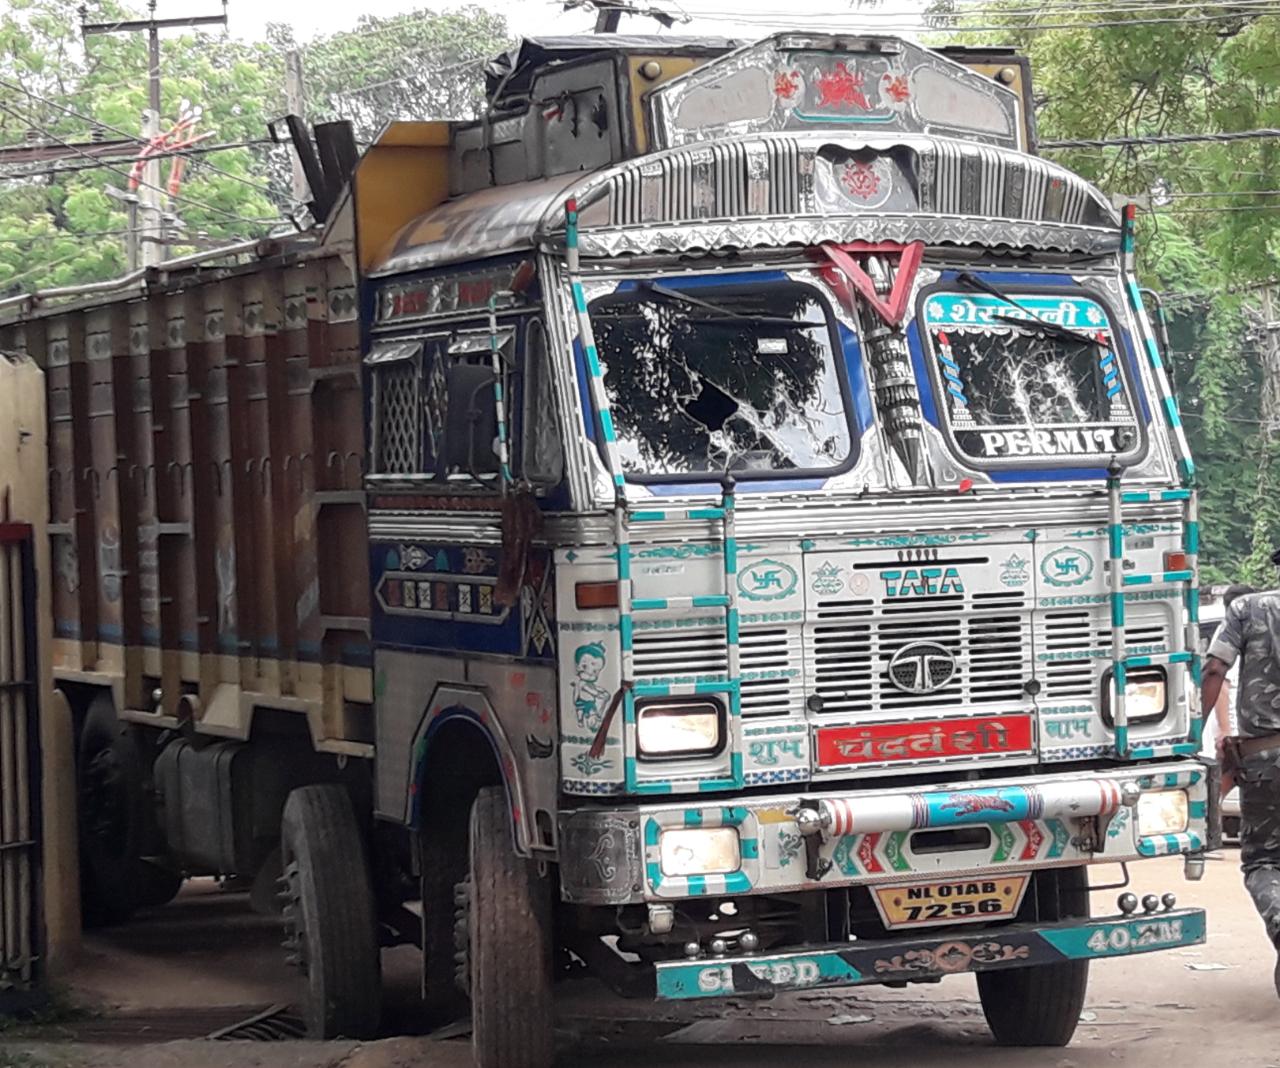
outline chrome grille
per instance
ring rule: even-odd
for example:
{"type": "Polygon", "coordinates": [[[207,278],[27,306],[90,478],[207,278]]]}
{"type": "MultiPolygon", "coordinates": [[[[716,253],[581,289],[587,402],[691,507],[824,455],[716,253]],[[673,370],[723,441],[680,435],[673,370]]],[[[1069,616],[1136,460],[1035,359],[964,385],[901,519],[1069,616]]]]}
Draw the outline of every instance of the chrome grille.
{"type": "Polygon", "coordinates": [[[900,604],[888,603],[878,606],[871,600],[820,601],[809,630],[811,669],[815,691],[823,700],[823,712],[844,716],[896,709],[926,708],[939,711],[987,703],[1020,704],[1025,700],[1023,687],[1031,672],[1025,659],[1031,636],[1025,595],[1016,591],[921,598],[900,604]],[[893,685],[888,676],[888,662],[899,649],[914,642],[931,642],[945,647],[957,658],[958,669],[946,687],[928,694],[907,694],[893,685]]]}
{"type": "MultiPolygon", "coordinates": [[[[1042,614],[1039,629],[1037,674],[1044,687],[1041,703],[1065,699],[1094,699],[1097,695],[1097,680],[1111,665],[1112,632],[1107,609],[1084,608],[1070,611],[1049,611],[1042,614]]],[[[1129,605],[1126,630],[1127,650],[1130,656],[1154,646],[1167,651],[1169,638],[1168,626],[1163,618],[1152,618],[1151,612],[1143,612],[1139,606],[1129,605]]]]}
{"type": "MultiPolygon", "coordinates": [[[[744,715],[786,715],[800,712],[803,707],[803,690],[800,677],[801,639],[798,630],[784,627],[742,629],[740,636],[740,665],[742,676],[742,708],[744,715]]],[[[638,631],[633,642],[636,678],[645,681],[673,680],[722,676],[727,668],[723,629],[638,631]]]]}

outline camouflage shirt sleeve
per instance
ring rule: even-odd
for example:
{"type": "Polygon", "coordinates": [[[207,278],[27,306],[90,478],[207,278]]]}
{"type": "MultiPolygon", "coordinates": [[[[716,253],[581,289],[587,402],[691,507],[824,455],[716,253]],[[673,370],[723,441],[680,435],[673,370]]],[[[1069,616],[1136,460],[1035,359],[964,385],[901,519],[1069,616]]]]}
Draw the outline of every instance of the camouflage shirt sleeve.
{"type": "Polygon", "coordinates": [[[1235,599],[1227,609],[1223,620],[1209,645],[1208,654],[1230,666],[1235,663],[1244,645],[1245,628],[1248,606],[1245,598],[1240,597],[1235,599]]]}

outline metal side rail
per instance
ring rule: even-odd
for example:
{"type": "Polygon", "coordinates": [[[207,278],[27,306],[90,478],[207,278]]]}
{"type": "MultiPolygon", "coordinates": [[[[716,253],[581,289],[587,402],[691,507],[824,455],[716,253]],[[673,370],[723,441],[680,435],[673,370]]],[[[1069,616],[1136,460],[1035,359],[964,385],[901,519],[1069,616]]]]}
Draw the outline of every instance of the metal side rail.
{"type": "Polygon", "coordinates": [[[598,424],[601,453],[611,477],[615,495],[614,534],[617,568],[620,657],[620,685],[623,714],[624,778],[628,794],[664,794],[674,792],[676,784],[662,777],[641,777],[638,770],[637,700],[689,695],[720,695],[725,700],[728,766],[726,775],[679,782],[682,789],[705,791],[740,790],[744,785],[741,727],[741,677],[739,653],[739,616],[736,593],[738,572],[735,527],[735,480],[727,472],[721,481],[722,491],[719,506],[665,507],[631,507],[601,365],[580,274],[577,203],[571,198],[565,205],[567,267],[579,336],[587,366],[589,393],[598,424]],[[631,525],[699,521],[720,524],[719,537],[709,540],[722,551],[724,590],[672,597],[636,596],[632,571],[631,525]],[[722,611],[727,665],[722,676],[687,684],[659,679],[636,680],[634,657],[635,614],[650,612],[688,612],[709,609],[722,611]]]}
{"type": "Polygon", "coordinates": [[[1200,944],[1206,940],[1206,914],[1202,909],[1181,909],[1137,915],[1122,915],[1096,920],[1075,919],[1046,923],[1027,923],[965,931],[954,928],[928,936],[832,943],[775,953],[733,954],[722,957],[666,961],[655,964],[655,997],[661,1001],[733,996],[770,997],[780,992],[941,978],[947,975],[1059,963],[1064,961],[1127,956],[1200,944]]]}
{"type": "Polygon", "coordinates": [[[1116,757],[1123,759],[1148,759],[1168,747],[1131,746],[1125,692],[1130,670],[1160,666],[1185,665],[1193,685],[1189,696],[1191,712],[1187,741],[1173,744],[1170,755],[1192,755],[1200,751],[1202,727],[1196,699],[1202,674],[1199,650],[1199,595],[1197,560],[1199,538],[1197,494],[1192,488],[1139,491],[1122,489],[1120,469],[1111,470],[1107,482],[1109,510],[1108,543],[1109,591],[1112,631],[1112,690],[1111,697],[1116,757]],[[1124,505],[1181,502],[1183,513],[1181,524],[1183,568],[1148,573],[1126,574],[1124,505]],[[1180,586],[1184,592],[1185,626],[1181,650],[1130,656],[1127,649],[1125,594],[1130,588],[1180,586]]]}

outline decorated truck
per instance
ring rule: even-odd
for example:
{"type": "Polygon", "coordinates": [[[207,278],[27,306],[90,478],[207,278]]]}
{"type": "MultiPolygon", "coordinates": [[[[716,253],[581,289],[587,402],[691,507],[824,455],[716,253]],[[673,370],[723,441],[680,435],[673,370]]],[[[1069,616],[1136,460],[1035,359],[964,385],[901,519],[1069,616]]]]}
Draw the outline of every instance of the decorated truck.
{"type": "Polygon", "coordinates": [[[403,941],[422,947],[426,1011],[442,1022],[469,1013],[480,1068],[550,1065],[558,980],[585,969],[629,996],[679,1000],[936,979],[972,971],[994,1036],[1003,1043],[1065,1045],[1080,1015],[1090,960],[1192,945],[1205,939],[1204,914],[1164,896],[1120,895],[1114,915],[1090,916],[1088,868],[1180,854],[1194,879],[1215,836],[1216,780],[1199,747],[1195,471],[1133,268],[1135,218],[1074,174],[1036,155],[1026,65],[1004,51],[931,50],[887,36],[783,34],[749,46],[707,39],[608,37],[529,40],[491,67],[484,119],[467,123],[393,123],[363,157],[319,244],[254,249],[247,262],[171,266],[126,294],[22,304],[0,345],[33,353],[49,374],[59,677],[78,718],[87,900],[113,916],[172,893],[182,875],[209,872],[251,879],[263,903],[278,884],[313,1035],[365,1035],[379,1027],[379,947],[403,941]]]}

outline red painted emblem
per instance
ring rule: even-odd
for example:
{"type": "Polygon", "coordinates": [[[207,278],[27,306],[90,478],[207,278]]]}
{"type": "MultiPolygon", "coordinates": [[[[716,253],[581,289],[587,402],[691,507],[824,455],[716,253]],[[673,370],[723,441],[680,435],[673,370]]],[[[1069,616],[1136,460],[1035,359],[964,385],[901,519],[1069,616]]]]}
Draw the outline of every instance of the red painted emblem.
{"type": "Polygon", "coordinates": [[[816,79],[820,107],[869,109],[870,105],[863,91],[864,75],[856,70],[850,71],[845,63],[841,61],[836,63],[833,69],[820,73],[816,79]]]}
{"type": "Polygon", "coordinates": [[[1021,855],[1020,860],[1032,860],[1037,856],[1045,839],[1038,823],[1033,820],[1019,821],[1019,825],[1027,839],[1027,843],[1021,855]]]}
{"type": "Polygon", "coordinates": [[[779,72],[775,74],[774,90],[776,95],[783,99],[790,100],[796,95],[800,88],[799,75],[797,71],[779,72]]]}
{"type": "Polygon", "coordinates": [[[1032,723],[1030,714],[1000,715],[820,728],[817,737],[819,766],[826,767],[960,758],[997,753],[1029,752],[1032,748],[1032,723]]]}
{"type": "Polygon", "coordinates": [[[845,165],[841,173],[841,183],[850,195],[862,200],[870,200],[879,191],[881,179],[870,162],[852,161],[845,165]]]}
{"type": "Polygon", "coordinates": [[[910,96],[910,90],[905,75],[886,75],[885,93],[896,102],[902,103],[908,100],[910,96]]]}
{"type": "Polygon", "coordinates": [[[878,873],[884,871],[883,867],[875,853],[875,849],[881,836],[881,833],[870,833],[864,836],[857,849],[857,856],[863,867],[867,873],[878,873]]]}

